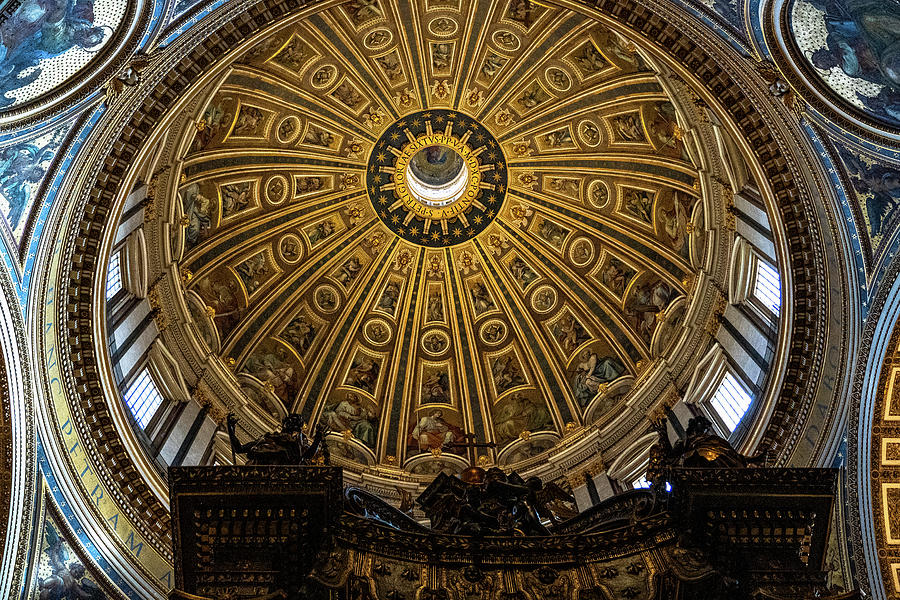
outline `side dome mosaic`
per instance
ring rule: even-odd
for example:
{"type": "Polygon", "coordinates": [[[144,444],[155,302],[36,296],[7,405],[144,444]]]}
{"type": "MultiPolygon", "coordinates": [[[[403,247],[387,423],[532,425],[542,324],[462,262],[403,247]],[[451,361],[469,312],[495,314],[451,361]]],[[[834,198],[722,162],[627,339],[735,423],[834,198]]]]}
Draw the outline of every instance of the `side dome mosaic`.
{"type": "Polygon", "coordinates": [[[125,58],[116,55],[128,44],[134,44],[136,36],[146,23],[150,10],[145,2],[120,0],[86,0],[75,2],[61,0],[27,1],[0,3],[0,122],[11,122],[18,118],[37,118],[64,102],[81,100],[96,89],[98,84],[116,72],[116,65],[121,65],[125,58]]]}
{"type": "MultiPolygon", "coordinates": [[[[711,344],[722,311],[732,240],[723,154],[707,111],[683,79],[591,16],[549,3],[431,1],[413,19],[409,3],[377,0],[310,10],[242,49],[199,89],[191,89],[171,113],[165,135],[139,161],[154,198],[143,223],[151,306],[166,320],[160,335],[175,371],[221,425],[229,411],[238,414],[242,437],[272,430],[291,412],[328,427],[332,459],[352,473],[374,472],[424,481],[440,472],[460,472],[469,462],[461,443],[471,435],[488,446],[478,452],[479,463],[526,468],[573,444],[591,443],[591,452],[631,443],[646,432],[647,415],[686,381],[711,344]]],[[[231,461],[223,433],[210,460],[231,461]]]]}

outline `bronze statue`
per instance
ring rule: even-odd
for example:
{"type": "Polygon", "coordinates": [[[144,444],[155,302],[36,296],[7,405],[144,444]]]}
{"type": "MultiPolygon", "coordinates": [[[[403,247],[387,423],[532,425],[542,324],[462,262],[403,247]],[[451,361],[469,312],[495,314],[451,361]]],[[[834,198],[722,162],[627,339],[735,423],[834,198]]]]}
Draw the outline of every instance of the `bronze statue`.
{"type": "Polygon", "coordinates": [[[553,483],[545,484],[536,476],[524,481],[516,472],[508,474],[495,466],[486,471],[478,467],[471,467],[470,471],[479,471],[478,477],[458,478],[441,473],[420,496],[417,501],[431,521],[432,529],[440,532],[464,535],[513,535],[526,536],[551,534],[544,522],[558,523],[558,517],[553,512],[553,502],[563,500],[574,504],[574,499],[553,483]]]}
{"type": "Polygon", "coordinates": [[[321,423],[316,426],[315,437],[311,440],[303,431],[304,421],[300,415],[293,413],[283,418],[280,432],[268,432],[258,439],[242,444],[237,437],[235,430],[237,417],[231,412],[227,417],[227,427],[233,454],[247,454],[247,465],[307,465],[317,463],[321,457],[322,464],[329,464],[329,453],[325,439],[326,429],[321,423]]]}

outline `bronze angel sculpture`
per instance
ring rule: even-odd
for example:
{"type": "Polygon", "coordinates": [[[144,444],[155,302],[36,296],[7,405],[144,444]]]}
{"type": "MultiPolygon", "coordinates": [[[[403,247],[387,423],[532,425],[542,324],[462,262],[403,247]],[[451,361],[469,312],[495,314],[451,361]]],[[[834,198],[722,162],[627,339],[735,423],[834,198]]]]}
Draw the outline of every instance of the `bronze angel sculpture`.
{"type": "Polygon", "coordinates": [[[299,414],[292,413],[283,418],[280,432],[268,432],[258,439],[242,444],[236,434],[237,417],[232,413],[227,416],[227,427],[232,450],[236,454],[246,454],[248,465],[309,465],[317,462],[329,464],[329,453],[325,439],[326,429],[322,424],[317,425],[313,440],[303,432],[304,420],[299,414]]]}

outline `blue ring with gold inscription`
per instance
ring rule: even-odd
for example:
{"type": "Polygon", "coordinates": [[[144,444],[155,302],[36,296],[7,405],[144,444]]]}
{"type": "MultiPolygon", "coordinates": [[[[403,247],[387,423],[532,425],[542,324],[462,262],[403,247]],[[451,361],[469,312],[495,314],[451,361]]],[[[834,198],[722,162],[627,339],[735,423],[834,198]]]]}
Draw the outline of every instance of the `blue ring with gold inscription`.
{"type": "Polygon", "coordinates": [[[508,179],[506,161],[501,145],[488,130],[474,119],[458,111],[443,109],[430,109],[407,115],[386,129],[374,146],[367,165],[367,192],[379,219],[396,235],[417,245],[436,248],[456,245],[476,237],[499,213],[506,194],[508,179]]]}

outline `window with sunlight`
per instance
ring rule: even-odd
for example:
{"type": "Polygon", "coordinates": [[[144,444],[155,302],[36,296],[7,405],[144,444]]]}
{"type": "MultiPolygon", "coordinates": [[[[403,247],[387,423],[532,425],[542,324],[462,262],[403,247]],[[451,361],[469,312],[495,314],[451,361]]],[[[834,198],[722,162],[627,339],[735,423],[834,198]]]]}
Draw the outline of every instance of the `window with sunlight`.
{"type": "Polygon", "coordinates": [[[125,401],[140,427],[144,429],[150,421],[162,403],[163,399],[148,370],[144,368],[125,394],[125,401]]]}
{"type": "Polygon", "coordinates": [[[753,294],[764,306],[773,312],[776,316],[780,314],[781,296],[781,287],[779,273],[773,267],[763,260],[756,260],[756,266],[757,264],[753,294]]]}
{"type": "Polygon", "coordinates": [[[121,252],[116,252],[111,256],[107,271],[106,290],[106,296],[107,300],[112,299],[122,288],[121,269],[120,258],[121,252]]]}
{"type": "Polygon", "coordinates": [[[727,428],[729,433],[734,431],[748,409],[752,399],[750,394],[747,390],[730,372],[726,372],[718,388],[710,401],[710,404],[727,428]]]}

